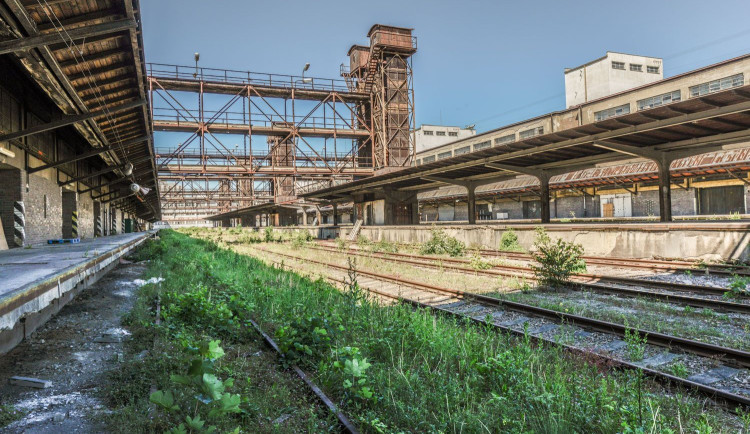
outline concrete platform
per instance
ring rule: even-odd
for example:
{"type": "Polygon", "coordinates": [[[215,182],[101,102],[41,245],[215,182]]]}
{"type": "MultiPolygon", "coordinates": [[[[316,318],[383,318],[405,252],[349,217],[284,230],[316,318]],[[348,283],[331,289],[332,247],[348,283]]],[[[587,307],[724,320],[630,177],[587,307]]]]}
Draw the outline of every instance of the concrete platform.
{"type": "Polygon", "coordinates": [[[14,249],[0,252],[0,354],[7,352],[44,323],[85,288],[92,284],[117,264],[118,259],[151,236],[153,232],[138,232],[85,240],[77,244],[48,245],[26,249],[14,249]]]}
{"type": "MultiPolygon", "coordinates": [[[[402,226],[363,226],[358,234],[374,241],[384,240],[399,243],[423,243],[431,238],[431,228],[438,227],[469,246],[474,245],[492,249],[497,248],[504,231],[513,228],[522,247],[530,250],[535,240],[535,227],[543,226],[551,237],[583,244],[586,255],[626,258],[665,258],[712,261],[735,260],[750,261],[750,222],[684,222],[661,223],[631,222],[583,223],[555,223],[542,225],[538,222],[528,222],[521,224],[496,223],[471,225],[467,224],[434,225],[426,224],[402,226]]],[[[278,227],[276,231],[290,231],[305,230],[319,238],[334,238],[348,235],[352,225],[342,225],[337,227],[278,227]]]]}

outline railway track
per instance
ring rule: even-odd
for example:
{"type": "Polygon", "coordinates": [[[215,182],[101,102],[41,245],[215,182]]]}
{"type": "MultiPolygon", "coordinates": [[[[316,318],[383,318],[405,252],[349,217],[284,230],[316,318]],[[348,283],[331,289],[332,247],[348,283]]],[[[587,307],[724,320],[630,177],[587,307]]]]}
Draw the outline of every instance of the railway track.
{"type": "MultiPolygon", "coordinates": [[[[721,299],[714,299],[659,292],[614,286],[611,284],[621,284],[641,286],[655,286],[664,289],[683,292],[689,292],[704,295],[723,295],[725,289],[695,285],[689,285],[665,282],[659,282],[655,285],[649,280],[625,278],[616,278],[587,274],[577,274],[572,289],[587,289],[591,291],[629,297],[643,297],[665,302],[696,307],[715,309],[720,311],[750,314],[750,304],[732,302],[721,299]]],[[[496,266],[491,269],[484,270],[472,268],[468,265],[469,261],[452,258],[433,258],[425,256],[394,253],[377,253],[363,252],[356,249],[349,249],[347,253],[362,256],[373,256],[383,260],[433,269],[447,269],[469,274],[523,278],[532,281],[536,280],[529,268],[514,266],[496,266]]],[[[314,249],[337,253],[341,253],[337,249],[326,247],[307,247],[314,249]]]]}
{"type": "MultiPolygon", "coordinates": [[[[706,264],[693,261],[666,260],[650,259],[628,258],[608,258],[588,255],[583,257],[587,264],[651,270],[655,272],[684,272],[705,273],[728,277],[735,275],[744,276],[750,276],[750,267],[742,265],[718,264],[706,264]]],[[[531,256],[527,253],[515,252],[509,252],[487,249],[480,249],[479,253],[484,256],[500,257],[510,259],[528,261],[532,260],[531,256]]],[[[319,244],[331,246],[332,245],[329,241],[320,240],[319,244]]]]}
{"type": "MultiPolygon", "coordinates": [[[[688,271],[698,273],[705,273],[729,277],[733,275],[750,276],[750,269],[744,266],[736,266],[725,264],[700,264],[695,262],[685,261],[672,261],[652,259],[624,258],[606,258],[594,256],[583,256],[583,258],[588,264],[597,265],[643,269],[647,269],[656,272],[684,272],[688,271]]],[[[529,254],[514,252],[504,252],[486,249],[481,249],[479,252],[483,255],[488,256],[505,257],[510,259],[527,260],[533,260],[529,254]]]]}
{"type": "MultiPolygon", "coordinates": [[[[501,322],[504,316],[521,313],[558,327],[565,325],[618,338],[625,337],[626,332],[648,337],[648,345],[679,350],[690,355],[724,361],[746,370],[750,365],[750,353],[739,350],[639,329],[629,329],[622,325],[485,296],[394,277],[368,271],[357,270],[358,282],[364,289],[379,296],[396,300],[444,314],[468,318],[473,322],[492,326],[499,330],[518,335],[528,335],[531,339],[545,344],[560,345],[572,352],[597,358],[624,369],[640,370],[646,375],[663,383],[697,391],[734,410],[738,407],[750,408],[750,390],[742,394],[734,392],[732,387],[718,388],[695,380],[695,375],[688,378],[683,378],[655,369],[644,360],[640,362],[632,362],[604,354],[600,351],[583,348],[570,343],[563,343],[545,336],[551,329],[541,333],[545,326],[538,327],[533,331],[519,327],[520,322],[501,322]],[[389,290],[375,288],[378,282],[392,284],[389,290]]],[[[326,267],[327,277],[340,283],[345,283],[344,279],[331,278],[330,271],[346,276],[349,271],[348,267],[317,260],[312,260],[256,247],[257,251],[298,262],[314,264],[326,267]]]]}

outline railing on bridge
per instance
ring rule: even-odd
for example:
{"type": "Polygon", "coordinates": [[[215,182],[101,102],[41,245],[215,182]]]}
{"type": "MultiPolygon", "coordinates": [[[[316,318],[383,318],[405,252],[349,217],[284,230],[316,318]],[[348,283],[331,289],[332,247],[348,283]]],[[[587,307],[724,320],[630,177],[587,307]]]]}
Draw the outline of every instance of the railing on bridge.
{"type": "Polygon", "coordinates": [[[163,78],[184,80],[259,86],[300,89],[318,91],[350,92],[345,81],[341,79],[333,79],[314,77],[307,77],[279,74],[262,73],[234,70],[154,63],[147,63],[148,75],[157,78],[163,78]]]}

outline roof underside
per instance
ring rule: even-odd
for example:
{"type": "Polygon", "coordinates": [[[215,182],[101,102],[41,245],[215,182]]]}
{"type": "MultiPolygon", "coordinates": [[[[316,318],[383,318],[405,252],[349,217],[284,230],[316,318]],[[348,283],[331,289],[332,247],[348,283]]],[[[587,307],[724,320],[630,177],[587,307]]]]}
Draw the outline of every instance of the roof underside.
{"type": "Polygon", "coordinates": [[[13,17],[17,23],[16,36],[19,40],[45,35],[59,35],[59,42],[16,53],[33,77],[65,114],[71,115],[102,111],[102,115],[76,125],[77,129],[93,148],[110,146],[113,150],[100,155],[108,166],[118,166],[128,163],[133,163],[133,179],[123,179],[121,184],[114,184],[112,189],[125,188],[132,180],[152,190],[143,198],[131,196],[124,200],[133,205],[137,216],[150,221],[160,220],[159,196],[153,154],[146,85],[145,62],[138,0],[23,0],[16,2],[4,2],[3,17],[7,21],[13,17]],[[70,31],[91,29],[100,29],[94,36],[72,37],[70,31]],[[48,70],[39,75],[33,67],[35,59],[48,70]],[[114,110],[127,104],[133,107],[125,110],[114,110]]]}
{"type": "Polygon", "coordinates": [[[709,153],[718,144],[734,143],[750,139],[750,85],[732,89],[667,105],[543,135],[429,163],[304,194],[303,197],[327,200],[347,200],[351,194],[375,191],[387,185],[391,189],[420,190],[434,188],[442,184],[424,178],[431,176],[449,180],[465,180],[486,181],[515,177],[517,173],[490,167],[486,164],[497,163],[523,168],[575,171],[591,167],[598,163],[627,159],[633,157],[605,148],[607,144],[669,152],[705,149],[709,153]]]}

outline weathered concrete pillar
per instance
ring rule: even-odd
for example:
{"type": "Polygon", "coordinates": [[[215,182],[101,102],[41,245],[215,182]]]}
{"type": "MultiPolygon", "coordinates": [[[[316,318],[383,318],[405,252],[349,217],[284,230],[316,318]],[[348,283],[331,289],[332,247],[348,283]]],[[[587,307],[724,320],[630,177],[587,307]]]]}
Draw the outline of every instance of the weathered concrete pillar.
{"type": "Polygon", "coordinates": [[[336,225],[338,224],[338,216],[337,203],[333,203],[332,205],[333,209],[333,224],[336,225]]]}
{"type": "Polygon", "coordinates": [[[320,209],[321,208],[317,205],[315,205],[316,221],[316,225],[319,226],[321,225],[322,221],[322,215],[320,209]]]}
{"type": "Polygon", "coordinates": [[[303,226],[307,226],[308,224],[307,213],[306,208],[302,207],[302,224],[303,226]]]}
{"type": "Polygon", "coordinates": [[[468,220],[469,224],[476,224],[476,209],[475,192],[476,186],[472,184],[467,185],[468,197],[467,203],[468,211],[468,220]]]}
{"type": "Polygon", "coordinates": [[[538,177],[540,184],[540,193],[541,205],[540,209],[541,213],[540,217],[542,223],[550,223],[550,203],[549,180],[549,175],[544,174],[538,177]]]}
{"type": "Polygon", "coordinates": [[[654,160],[656,163],[658,168],[659,182],[659,196],[660,218],[661,222],[672,222],[671,195],[671,187],[670,164],[673,161],[665,156],[658,160],[654,160]]]}

